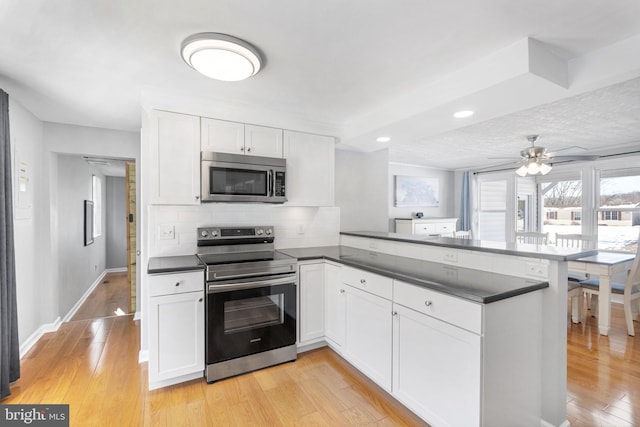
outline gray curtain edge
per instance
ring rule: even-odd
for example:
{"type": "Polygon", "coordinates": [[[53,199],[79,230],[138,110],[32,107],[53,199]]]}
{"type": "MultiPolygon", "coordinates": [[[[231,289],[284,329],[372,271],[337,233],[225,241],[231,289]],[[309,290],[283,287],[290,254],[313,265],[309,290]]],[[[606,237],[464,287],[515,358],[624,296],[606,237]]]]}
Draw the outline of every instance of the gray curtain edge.
{"type": "Polygon", "coordinates": [[[16,381],[20,376],[19,340],[18,334],[16,282],[15,265],[12,184],[10,135],[9,132],[9,98],[6,92],[0,89],[0,175],[4,181],[0,189],[0,400],[11,394],[10,383],[16,381]]]}
{"type": "Polygon", "coordinates": [[[471,230],[471,216],[470,173],[469,171],[464,171],[462,176],[461,195],[459,227],[460,230],[468,231],[471,230]]]}

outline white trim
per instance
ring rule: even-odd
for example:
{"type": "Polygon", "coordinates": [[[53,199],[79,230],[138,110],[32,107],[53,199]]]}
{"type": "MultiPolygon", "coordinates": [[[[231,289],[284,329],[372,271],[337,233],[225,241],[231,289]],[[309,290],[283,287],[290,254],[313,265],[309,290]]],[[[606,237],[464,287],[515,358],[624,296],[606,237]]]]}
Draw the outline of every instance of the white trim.
{"type": "Polygon", "coordinates": [[[204,378],[204,371],[199,371],[194,373],[188,374],[181,376],[164,380],[157,381],[149,383],[148,389],[152,390],[172,385],[188,381],[195,379],[204,378]]]}
{"type": "MultiPolygon", "coordinates": [[[[541,427],[556,427],[555,425],[548,422],[543,419],[542,418],[540,423],[541,427]]],[[[570,427],[570,422],[567,420],[563,421],[558,427],[570,427]]]]}
{"type": "Polygon", "coordinates": [[[137,320],[141,320],[142,316],[142,315],[141,311],[136,311],[134,315],[133,321],[137,320]]]}
{"type": "Polygon", "coordinates": [[[141,363],[148,362],[149,360],[149,354],[148,350],[141,350],[139,351],[139,355],[138,362],[141,363]]]}
{"type": "Polygon", "coordinates": [[[105,273],[111,273],[122,272],[126,272],[128,271],[127,267],[120,267],[118,268],[109,268],[104,270],[105,273]]]}
{"type": "Polygon", "coordinates": [[[44,334],[57,331],[61,324],[62,323],[60,317],[57,317],[55,321],[51,323],[43,324],[20,345],[20,358],[22,359],[26,354],[37,342],[44,334]]]}
{"type": "Polygon", "coordinates": [[[104,270],[98,277],[94,282],[85,292],[82,296],[75,304],[65,316],[61,322],[68,322],[76,313],[81,306],[86,300],[96,287],[100,284],[102,280],[107,274],[107,270],[104,270]]]}

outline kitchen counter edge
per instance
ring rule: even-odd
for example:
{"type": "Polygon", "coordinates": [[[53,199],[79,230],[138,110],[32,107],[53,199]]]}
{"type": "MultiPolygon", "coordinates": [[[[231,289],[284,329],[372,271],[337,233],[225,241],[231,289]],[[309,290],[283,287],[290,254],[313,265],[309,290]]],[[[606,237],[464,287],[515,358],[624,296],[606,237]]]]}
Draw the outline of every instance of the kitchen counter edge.
{"type": "Polygon", "coordinates": [[[204,270],[204,266],[196,255],[184,255],[181,256],[153,257],[149,259],[147,271],[148,274],[166,274],[178,272],[193,271],[204,270]]]}

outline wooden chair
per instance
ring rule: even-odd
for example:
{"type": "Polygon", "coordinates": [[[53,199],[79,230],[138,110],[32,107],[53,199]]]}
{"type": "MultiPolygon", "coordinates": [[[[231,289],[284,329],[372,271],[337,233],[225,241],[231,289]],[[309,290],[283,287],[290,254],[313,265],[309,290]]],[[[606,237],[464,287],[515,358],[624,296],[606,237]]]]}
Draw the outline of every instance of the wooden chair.
{"type": "Polygon", "coordinates": [[[556,246],[562,247],[573,248],[593,249],[596,248],[596,237],[591,235],[577,234],[556,234],[556,246]]]}
{"type": "MultiPolygon", "coordinates": [[[[639,236],[635,258],[626,280],[625,284],[611,282],[611,293],[623,296],[625,318],[629,336],[635,336],[633,321],[640,311],[640,236],[639,236]]],[[[597,296],[599,293],[599,279],[593,278],[580,282],[581,289],[587,296],[590,296],[597,308],[597,296]]]]}
{"type": "Polygon", "coordinates": [[[516,232],[516,242],[530,244],[547,245],[548,241],[548,233],[530,232],[516,232]]]}
{"type": "Polygon", "coordinates": [[[581,286],[579,282],[572,280],[568,280],[568,297],[571,302],[571,318],[573,323],[579,323],[583,322],[584,316],[583,304],[584,296],[581,286]]]}
{"type": "Polygon", "coordinates": [[[456,231],[455,230],[453,238],[466,239],[471,239],[471,231],[456,231]]]}

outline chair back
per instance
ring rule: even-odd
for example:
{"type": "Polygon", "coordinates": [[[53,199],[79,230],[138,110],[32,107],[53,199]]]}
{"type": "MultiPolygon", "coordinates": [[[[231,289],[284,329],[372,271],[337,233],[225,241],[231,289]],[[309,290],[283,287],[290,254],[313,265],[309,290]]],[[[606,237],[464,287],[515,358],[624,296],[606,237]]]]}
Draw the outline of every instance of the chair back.
{"type": "Polygon", "coordinates": [[[454,237],[456,238],[463,239],[471,239],[471,232],[469,231],[455,231],[454,233],[454,237]]]}
{"type": "Polygon", "coordinates": [[[571,248],[594,249],[596,248],[596,237],[591,235],[577,234],[562,234],[558,233],[556,236],[556,246],[563,247],[571,248]]]}
{"type": "Polygon", "coordinates": [[[637,244],[635,258],[631,267],[629,271],[626,283],[625,282],[624,295],[625,299],[630,298],[633,293],[640,292],[640,234],[636,243],[637,244]]]}
{"type": "Polygon", "coordinates": [[[548,242],[548,233],[530,232],[516,232],[516,242],[521,243],[531,244],[546,245],[548,242]]]}

